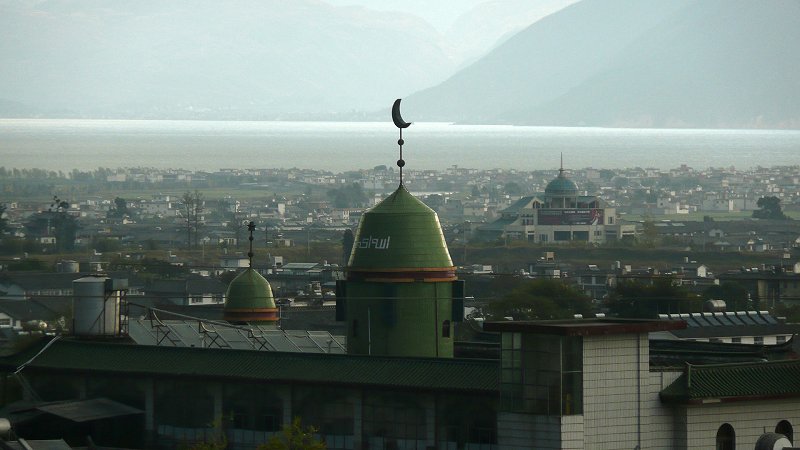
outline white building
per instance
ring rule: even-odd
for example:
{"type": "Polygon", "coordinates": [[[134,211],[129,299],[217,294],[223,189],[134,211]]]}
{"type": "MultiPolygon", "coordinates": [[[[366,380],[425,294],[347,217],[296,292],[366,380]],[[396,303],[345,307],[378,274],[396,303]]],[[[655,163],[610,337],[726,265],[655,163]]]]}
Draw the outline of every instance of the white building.
{"type": "Polygon", "coordinates": [[[497,419],[497,448],[508,449],[714,449],[727,450],[756,448],[756,443],[764,434],[776,432],[786,436],[786,444],[793,439],[793,428],[800,419],[800,360],[696,366],[683,362],[675,367],[651,367],[648,333],[679,329],[687,326],[681,321],[624,321],[588,320],[556,322],[494,322],[484,324],[484,330],[500,332],[502,336],[500,392],[500,406],[497,419]]]}

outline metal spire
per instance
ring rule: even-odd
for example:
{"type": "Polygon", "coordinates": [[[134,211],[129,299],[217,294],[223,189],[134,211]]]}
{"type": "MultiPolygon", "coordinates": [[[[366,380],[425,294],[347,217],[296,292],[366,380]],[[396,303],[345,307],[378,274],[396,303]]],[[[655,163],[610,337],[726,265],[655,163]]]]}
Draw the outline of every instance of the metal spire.
{"type": "Polygon", "coordinates": [[[400,128],[400,137],[398,141],[399,149],[399,158],[397,162],[397,166],[399,167],[400,179],[400,185],[403,186],[403,169],[405,162],[403,159],[403,147],[404,141],[402,137],[402,128],[400,128]]]}
{"type": "Polygon", "coordinates": [[[254,257],[253,248],[253,239],[254,241],[253,233],[256,229],[254,222],[250,221],[248,225],[247,225],[249,233],[249,250],[248,254],[249,262],[249,267],[252,268],[253,266],[253,255],[254,257]]]}

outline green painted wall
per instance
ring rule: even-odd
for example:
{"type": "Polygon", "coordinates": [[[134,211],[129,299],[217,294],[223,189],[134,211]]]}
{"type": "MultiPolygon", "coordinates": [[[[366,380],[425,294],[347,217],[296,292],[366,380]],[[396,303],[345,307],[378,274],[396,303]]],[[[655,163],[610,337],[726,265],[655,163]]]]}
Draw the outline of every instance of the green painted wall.
{"type": "Polygon", "coordinates": [[[415,357],[437,357],[452,358],[454,327],[452,320],[452,299],[453,291],[451,282],[378,283],[349,281],[346,288],[347,292],[346,321],[348,329],[347,336],[347,350],[349,354],[415,357]],[[449,324],[449,337],[442,337],[443,324],[447,320],[449,324]]]}

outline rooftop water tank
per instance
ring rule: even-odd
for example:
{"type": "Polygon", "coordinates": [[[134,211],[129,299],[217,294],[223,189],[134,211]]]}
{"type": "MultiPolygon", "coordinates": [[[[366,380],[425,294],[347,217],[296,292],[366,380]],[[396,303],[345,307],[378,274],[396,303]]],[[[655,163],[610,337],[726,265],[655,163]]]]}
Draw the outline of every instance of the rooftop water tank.
{"type": "Polygon", "coordinates": [[[119,291],[114,289],[114,280],[103,276],[88,276],[73,281],[73,334],[77,336],[116,336],[120,334],[120,298],[119,291]]]}

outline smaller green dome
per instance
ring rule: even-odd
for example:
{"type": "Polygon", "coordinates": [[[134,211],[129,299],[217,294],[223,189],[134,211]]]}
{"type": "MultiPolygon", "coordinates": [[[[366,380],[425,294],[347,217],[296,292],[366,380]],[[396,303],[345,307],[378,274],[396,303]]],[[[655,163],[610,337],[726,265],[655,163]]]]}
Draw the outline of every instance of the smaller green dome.
{"type": "Polygon", "coordinates": [[[271,287],[267,280],[252,268],[248,269],[236,276],[231,282],[227,290],[224,311],[225,319],[230,321],[243,322],[252,322],[273,321],[277,320],[276,306],[271,287]]]}
{"type": "Polygon", "coordinates": [[[568,179],[564,174],[564,170],[560,168],[558,177],[552,180],[545,188],[545,194],[551,196],[578,196],[578,187],[573,181],[568,179]]]}

